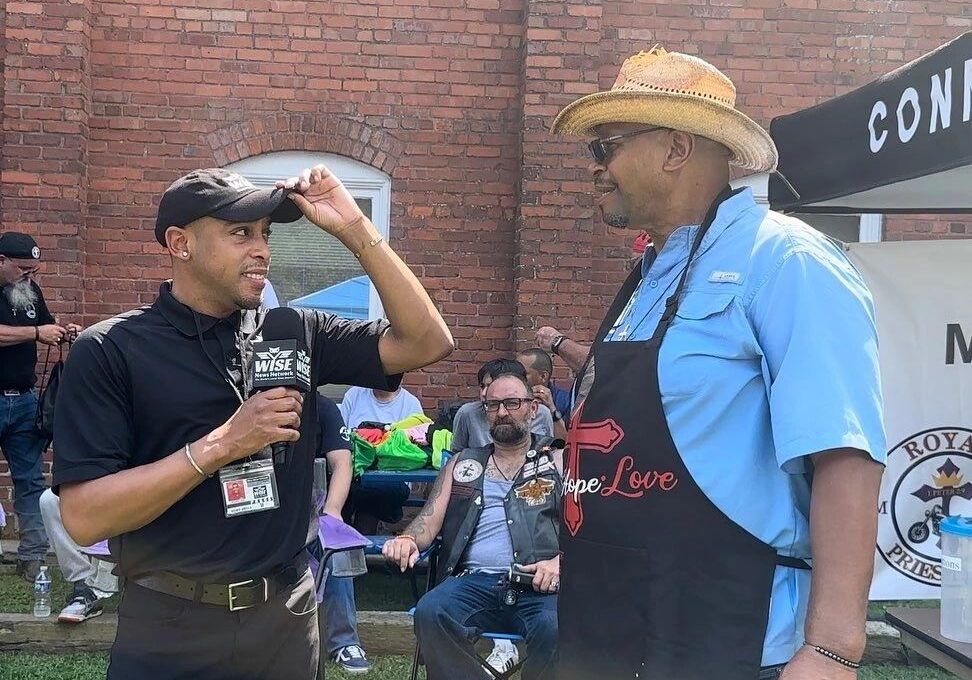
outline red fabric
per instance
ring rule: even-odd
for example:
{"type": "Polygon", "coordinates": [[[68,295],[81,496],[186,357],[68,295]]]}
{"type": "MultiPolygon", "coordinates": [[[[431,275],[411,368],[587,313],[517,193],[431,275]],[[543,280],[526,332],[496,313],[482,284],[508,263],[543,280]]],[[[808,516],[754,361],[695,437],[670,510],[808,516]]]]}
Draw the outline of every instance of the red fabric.
{"type": "Polygon", "coordinates": [[[384,430],[379,428],[358,428],[355,431],[358,436],[374,446],[380,445],[386,437],[388,433],[384,430]]]}
{"type": "Polygon", "coordinates": [[[638,254],[643,254],[653,241],[650,236],[646,231],[642,231],[635,239],[632,245],[632,251],[638,254]]]}

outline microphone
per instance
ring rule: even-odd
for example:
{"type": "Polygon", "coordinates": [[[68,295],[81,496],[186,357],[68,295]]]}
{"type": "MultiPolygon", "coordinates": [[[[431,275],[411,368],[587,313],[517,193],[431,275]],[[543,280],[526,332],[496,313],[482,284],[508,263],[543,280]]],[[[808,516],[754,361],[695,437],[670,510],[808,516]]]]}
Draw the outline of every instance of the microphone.
{"type": "MultiPolygon", "coordinates": [[[[267,310],[262,327],[262,341],[253,343],[252,384],[254,391],[261,391],[279,387],[293,388],[302,393],[310,392],[310,357],[306,346],[304,324],[301,315],[293,308],[280,307],[267,310]]],[[[275,464],[285,463],[290,457],[293,442],[276,442],[271,447],[275,464]]]]}

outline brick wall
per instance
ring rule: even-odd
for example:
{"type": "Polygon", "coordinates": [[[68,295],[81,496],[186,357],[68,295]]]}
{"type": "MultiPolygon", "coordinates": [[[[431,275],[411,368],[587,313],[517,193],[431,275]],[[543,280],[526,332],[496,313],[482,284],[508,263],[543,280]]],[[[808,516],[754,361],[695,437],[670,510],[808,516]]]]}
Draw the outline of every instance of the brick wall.
{"type": "MultiPolygon", "coordinates": [[[[612,233],[595,219],[583,143],[555,138],[547,130],[558,109],[578,96],[610,86],[624,57],[656,43],[707,57],[736,81],[741,108],[760,122],[851,90],[961,34],[972,25],[972,5],[958,1],[730,0],[671,3],[665,0],[339,0],[324,2],[269,0],[213,0],[193,6],[171,0],[0,2],[2,125],[0,207],[2,226],[36,234],[48,262],[42,283],[56,313],[87,324],[153,299],[168,266],[151,234],[157,199],[170,180],[192,168],[224,164],[269,151],[296,150],[342,154],[372,165],[392,177],[391,242],[427,285],[455,334],[458,349],[449,360],[407,379],[428,406],[473,394],[474,374],[482,360],[529,343],[538,325],[553,324],[582,339],[590,337],[630,258],[631,234],[612,233]]],[[[888,239],[967,236],[966,217],[889,217],[885,227],[888,239]]],[[[0,499],[8,499],[4,469],[0,463],[0,499]]]]}

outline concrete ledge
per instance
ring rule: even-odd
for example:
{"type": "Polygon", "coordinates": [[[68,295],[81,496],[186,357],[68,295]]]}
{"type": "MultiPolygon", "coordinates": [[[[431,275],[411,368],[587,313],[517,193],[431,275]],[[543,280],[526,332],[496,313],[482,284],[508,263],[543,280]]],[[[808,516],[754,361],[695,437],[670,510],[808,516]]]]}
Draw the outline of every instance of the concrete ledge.
{"type": "MultiPolygon", "coordinates": [[[[113,642],[117,625],[117,615],[105,614],[78,625],[57,624],[55,616],[48,619],[37,619],[29,614],[0,614],[0,651],[22,651],[55,653],[108,650],[113,642]]],[[[372,655],[410,655],[414,649],[414,641],[411,618],[404,612],[373,612],[363,611],[358,613],[358,628],[363,647],[372,655]]]]}
{"type": "Polygon", "coordinates": [[[29,614],[0,614],[0,651],[24,651],[54,653],[107,650],[113,642],[117,625],[117,617],[113,614],[105,614],[90,620],[80,625],[65,625],[56,623],[56,616],[45,619],[38,619],[29,614]]]}

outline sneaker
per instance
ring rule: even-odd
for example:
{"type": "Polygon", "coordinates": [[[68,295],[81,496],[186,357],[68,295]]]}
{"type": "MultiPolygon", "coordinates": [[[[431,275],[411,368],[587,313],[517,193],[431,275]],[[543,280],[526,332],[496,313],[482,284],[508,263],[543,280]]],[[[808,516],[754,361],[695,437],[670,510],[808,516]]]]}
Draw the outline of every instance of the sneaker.
{"type": "Polygon", "coordinates": [[[519,655],[516,646],[511,642],[507,640],[496,640],[492,651],[485,662],[498,673],[506,673],[516,665],[519,661],[519,655]]]}
{"type": "Polygon", "coordinates": [[[40,572],[40,568],[45,564],[42,560],[18,560],[16,570],[18,575],[22,577],[26,582],[33,584],[40,572]]]}
{"type": "Polygon", "coordinates": [[[76,588],[72,597],[58,615],[58,622],[76,624],[103,614],[103,606],[99,598],[89,587],[76,588]]]}
{"type": "Polygon", "coordinates": [[[370,665],[363,649],[358,645],[348,645],[340,649],[332,655],[332,660],[347,672],[359,674],[367,673],[370,669],[370,665]]]}

